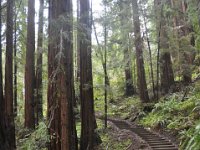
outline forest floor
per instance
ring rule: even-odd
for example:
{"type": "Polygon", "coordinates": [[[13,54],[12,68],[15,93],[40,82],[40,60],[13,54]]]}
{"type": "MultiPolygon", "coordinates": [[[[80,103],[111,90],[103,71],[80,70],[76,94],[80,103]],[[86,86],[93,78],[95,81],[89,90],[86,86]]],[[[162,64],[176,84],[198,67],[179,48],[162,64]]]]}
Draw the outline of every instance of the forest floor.
{"type": "MultiPolygon", "coordinates": [[[[104,129],[104,124],[103,126],[104,121],[101,115],[99,114],[97,114],[97,118],[101,118],[102,119],[97,119],[98,125],[101,125],[97,128],[102,129],[103,132],[99,132],[102,139],[102,144],[95,149],[100,150],[114,150],[112,149],[119,150],[152,150],[152,149],[147,141],[146,141],[142,139],[146,137],[139,136],[136,132],[132,131],[134,129],[138,130],[137,129],[138,126],[136,122],[132,122],[129,120],[123,120],[119,118],[112,116],[112,118],[108,118],[108,128],[106,129],[104,129]],[[129,126],[126,127],[122,124],[118,124],[123,122],[129,126]],[[113,122],[118,122],[117,124],[113,122]]],[[[145,130],[147,131],[146,134],[150,133],[149,136],[159,135],[157,137],[161,138],[165,138],[168,144],[165,145],[175,146],[173,147],[176,149],[175,147],[178,147],[178,143],[174,142],[177,141],[175,136],[171,135],[170,133],[157,131],[150,131],[149,129],[145,130]]],[[[160,142],[159,140],[155,142],[160,142]]],[[[129,118],[124,118],[127,119],[129,118]]]]}
{"type": "MultiPolygon", "coordinates": [[[[192,147],[199,147],[196,149],[194,148],[193,150],[198,150],[200,147],[200,135],[199,137],[200,129],[200,81],[198,81],[186,87],[184,85],[179,91],[175,93],[171,93],[167,95],[162,97],[157,103],[141,104],[137,96],[125,98],[123,96],[109,102],[108,112],[108,116],[112,118],[119,118],[123,120],[126,120],[132,123],[141,125],[151,130],[151,131],[161,135],[172,141],[174,145],[178,145],[180,150],[186,150],[192,147]],[[143,111],[146,106],[152,107],[152,109],[147,111],[143,111]]],[[[119,144],[119,141],[114,139],[124,139],[119,136],[124,136],[124,130],[114,130],[115,128],[111,124],[107,130],[107,134],[112,135],[104,141],[104,135],[106,134],[99,132],[103,140],[102,146],[104,150],[110,149],[110,150],[114,149],[119,150],[111,145],[119,144]]],[[[137,138],[128,138],[130,134],[126,134],[128,139],[121,141],[121,145],[120,150],[124,150],[129,149],[129,145],[132,149],[134,149],[130,146],[133,141],[133,143],[140,143],[140,139],[136,142],[137,138]],[[122,145],[127,142],[128,144],[122,145]]],[[[104,108],[103,101],[95,101],[96,111],[99,116],[103,117],[102,110],[104,108]]],[[[143,146],[143,143],[140,145],[143,146]]],[[[132,136],[135,137],[135,135],[132,136]]]]}
{"type": "MultiPolygon", "coordinates": [[[[160,134],[174,142],[174,144],[179,145],[180,150],[189,150],[189,147],[200,147],[200,89],[200,81],[198,81],[193,84],[187,87],[183,87],[179,92],[169,94],[161,98],[158,103],[154,103],[142,104],[137,96],[129,97],[119,96],[114,99],[109,101],[108,110],[108,117],[115,119],[125,120],[134,125],[141,125],[145,127],[158,134],[160,134]],[[144,112],[144,107],[148,106],[152,109],[144,112]],[[188,91],[186,95],[185,96],[185,91],[188,91]]],[[[98,128],[97,131],[101,137],[102,143],[95,149],[100,150],[137,150],[141,149],[145,150],[149,148],[143,140],[136,134],[127,130],[123,130],[119,129],[116,125],[109,121],[108,124],[108,128],[104,130],[104,123],[101,119],[97,119],[98,128]]],[[[23,114],[19,113],[15,121],[16,123],[16,129],[17,143],[18,149],[26,149],[31,150],[42,149],[46,150],[46,145],[44,144],[48,142],[47,125],[46,120],[42,121],[39,125],[34,132],[25,130],[23,127],[23,122],[22,118],[23,114]]],[[[104,107],[104,103],[103,98],[95,101],[95,109],[97,118],[103,118],[104,107]]],[[[80,140],[80,119],[77,123],[77,131],[78,137],[80,140]]],[[[198,149],[191,149],[194,150],[200,150],[198,149]]]]}

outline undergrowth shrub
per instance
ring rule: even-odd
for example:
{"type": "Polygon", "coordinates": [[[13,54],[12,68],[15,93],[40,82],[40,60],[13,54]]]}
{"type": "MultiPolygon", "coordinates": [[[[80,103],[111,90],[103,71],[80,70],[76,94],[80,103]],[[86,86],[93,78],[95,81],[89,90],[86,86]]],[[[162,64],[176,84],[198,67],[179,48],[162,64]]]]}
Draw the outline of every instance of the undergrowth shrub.
{"type": "Polygon", "coordinates": [[[183,93],[176,93],[171,95],[166,98],[163,99],[155,105],[153,111],[148,114],[143,118],[140,121],[141,124],[147,127],[157,128],[160,127],[164,128],[173,132],[178,132],[181,143],[180,144],[181,150],[199,150],[200,148],[200,99],[199,88],[195,89],[195,87],[190,93],[188,97],[186,97],[183,101],[183,93]]]}
{"type": "Polygon", "coordinates": [[[42,150],[46,149],[46,146],[49,141],[49,136],[47,131],[47,127],[45,123],[43,122],[42,122],[35,128],[37,129],[33,132],[26,130],[28,129],[23,129],[19,132],[24,136],[19,139],[19,143],[16,145],[18,145],[18,149],[23,150],[42,150]]]}
{"type": "Polygon", "coordinates": [[[195,127],[188,129],[190,130],[185,130],[181,132],[181,135],[182,141],[180,149],[183,150],[199,150],[200,148],[200,123],[194,128],[195,127]]]}

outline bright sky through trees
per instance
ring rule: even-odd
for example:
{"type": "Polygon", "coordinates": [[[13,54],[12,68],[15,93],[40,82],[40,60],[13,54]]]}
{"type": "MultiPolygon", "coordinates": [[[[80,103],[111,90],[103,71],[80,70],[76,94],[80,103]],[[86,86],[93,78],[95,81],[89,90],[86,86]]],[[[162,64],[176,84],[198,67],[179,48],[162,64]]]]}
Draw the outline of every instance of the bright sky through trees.
{"type": "MultiPolygon", "coordinates": [[[[101,4],[102,3],[101,0],[93,0],[92,3],[93,15],[95,18],[102,14],[103,12],[103,8],[101,4]]],[[[38,13],[39,7],[40,3],[39,5],[39,0],[36,0],[35,2],[36,16],[35,20],[36,24],[36,33],[37,33],[38,27],[38,13]]],[[[76,16],[77,0],[73,0],[74,14],[74,16],[76,16]]],[[[100,30],[103,30],[97,23],[96,25],[97,33],[100,32],[102,31],[100,30]]],[[[96,40],[94,34],[92,34],[92,39],[93,43],[96,43],[96,40]]],[[[46,8],[44,11],[44,15],[47,16],[48,16],[48,11],[46,8]]],[[[37,38],[37,34],[36,35],[36,40],[37,38]]],[[[101,40],[101,39],[102,38],[98,39],[101,40]]],[[[36,41],[37,43],[37,40],[36,41]]]]}

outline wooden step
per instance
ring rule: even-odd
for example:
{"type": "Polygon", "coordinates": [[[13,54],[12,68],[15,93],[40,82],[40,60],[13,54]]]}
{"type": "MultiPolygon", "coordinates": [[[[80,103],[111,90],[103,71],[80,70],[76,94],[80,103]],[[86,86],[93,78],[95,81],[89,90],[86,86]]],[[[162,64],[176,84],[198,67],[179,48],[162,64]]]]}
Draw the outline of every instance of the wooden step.
{"type": "Polygon", "coordinates": [[[139,136],[145,141],[146,141],[149,146],[154,150],[178,150],[178,148],[173,145],[170,141],[163,137],[160,137],[160,136],[150,132],[151,131],[147,130],[140,126],[134,127],[133,127],[127,123],[123,121],[115,120],[108,120],[114,123],[119,129],[125,129],[133,132],[139,136]]]}

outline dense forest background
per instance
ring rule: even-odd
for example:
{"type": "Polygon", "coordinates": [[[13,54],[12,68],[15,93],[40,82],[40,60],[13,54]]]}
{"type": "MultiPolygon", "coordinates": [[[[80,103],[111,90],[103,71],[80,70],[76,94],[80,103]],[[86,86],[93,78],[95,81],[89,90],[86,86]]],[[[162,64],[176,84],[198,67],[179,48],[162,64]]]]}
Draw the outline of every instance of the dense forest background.
{"type": "Polygon", "coordinates": [[[114,150],[131,149],[141,149],[138,139],[133,140],[125,132],[114,129],[111,119],[125,120],[136,125],[142,126],[170,138],[175,145],[184,150],[200,150],[200,93],[200,16],[200,0],[103,0],[98,2],[90,0],[14,0],[0,0],[0,91],[0,150],[35,150],[39,149],[60,150],[79,150],[107,149],[114,150]]]}

